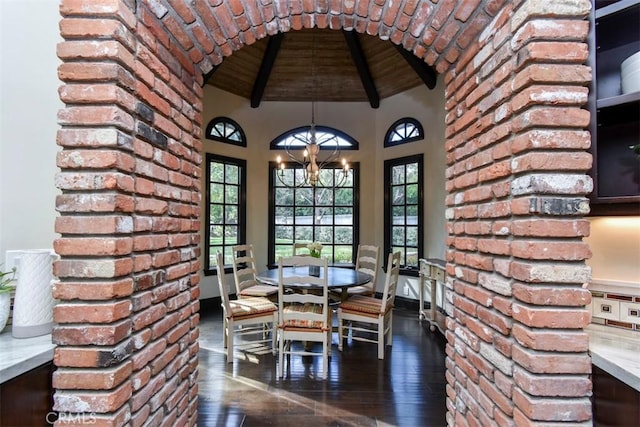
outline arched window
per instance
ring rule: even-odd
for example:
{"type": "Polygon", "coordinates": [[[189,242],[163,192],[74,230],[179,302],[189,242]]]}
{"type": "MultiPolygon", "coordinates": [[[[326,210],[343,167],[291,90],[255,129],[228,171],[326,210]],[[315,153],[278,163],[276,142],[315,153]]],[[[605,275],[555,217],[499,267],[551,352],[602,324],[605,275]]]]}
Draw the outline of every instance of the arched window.
{"type": "MultiPolygon", "coordinates": [[[[331,265],[353,265],[359,240],[359,162],[349,161],[350,171],[345,180],[341,182],[342,166],[339,162],[324,163],[322,178],[314,185],[289,185],[285,183],[295,183],[303,174],[303,165],[285,158],[286,170],[279,170],[276,162],[269,162],[269,208],[268,263],[274,265],[280,256],[292,255],[294,243],[316,241],[323,244],[322,255],[328,258],[331,265]]],[[[345,133],[329,127],[315,125],[316,143],[320,146],[320,150],[333,150],[338,146],[341,151],[358,150],[358,142],[345,133]]],[[[311,126],[303,126],[284,133],[269,143],[272,150],[289,150],[296,155],[303,155],[298,150],[302,151],[311,140],[310,130],[311,126]]],[[[320,153],[321,158],[328,153],[320,153]]]]}
{"type": "Polygon", "coordinates": [[[240,125],[233,120],[227,117],[216,117],[209,122],[206,129],[206,133],[205,138],[239,146],[246,147],[247,145],[246,137],[240,125]]]}
{"type": "Polygon", "coordinates": [[[424,139],[424,133],[422,125],[415,119],[407,117],[395,121],[387,131],[384,141],[384,147],[388,147],[402,144],[424,139]]]}
{"type": "MultiPolygon", "coordinates": [[[[316,137],[317,142],[321,149],[333,149],[337,144],[341,150],[358,150],[359,146],[357,141],[353,138],[345,133],[331,127],[315,125],[316,137]]],[[[302,126],[283,133],[270,142],[270,149],[275,150],[285,149],[288,145],[288,149],[304,149],[310,138],[310,134],[311,126],[302,126]]]]}

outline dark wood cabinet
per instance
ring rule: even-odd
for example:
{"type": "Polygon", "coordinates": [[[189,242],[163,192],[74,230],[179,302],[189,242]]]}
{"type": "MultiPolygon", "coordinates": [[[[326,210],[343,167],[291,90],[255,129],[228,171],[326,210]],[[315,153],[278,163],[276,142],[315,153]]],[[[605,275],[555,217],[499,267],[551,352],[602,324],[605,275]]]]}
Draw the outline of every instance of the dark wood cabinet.
{"type": "Polygon", "coordinates": [[[640,92],[623,94],[621,88],[621,75],[620,68],[623,61],[633,54],[640,51],[640,0],[601,1],[595,0],[591,18],[590,49],[590,63],[592,67],[593,77],[589,106],[592,116],[591,125],[593,164],[591,173],[594,183],[594,190],[591,196],[591,214],[596,215],[640,215],[640,157],[630,147],[640,142],[640,92]]]}
{"type": "Polygon", "coordinates": [[[10,426],[14,427],[25,426],[43,426],[50,425],[57,419],[57,415],[52,411],[53,401],[52,375],[53,371],[53,363],[49,362],[10,380],[0,384],[0,426],[10,426]]]}
{"type": "Polygon", "coordinates": [[[623,427],[640,426],[640,392],[634,389],[596,366],[593,366],[592,373],[593,393],[592,397],[593,423],[594,427],[623,427]]]}

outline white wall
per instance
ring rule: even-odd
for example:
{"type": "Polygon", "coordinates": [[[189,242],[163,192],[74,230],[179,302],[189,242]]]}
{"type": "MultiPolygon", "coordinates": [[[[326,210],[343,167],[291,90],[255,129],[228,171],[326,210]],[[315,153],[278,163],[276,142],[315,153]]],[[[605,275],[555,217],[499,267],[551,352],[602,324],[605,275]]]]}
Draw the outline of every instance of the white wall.
{"type": "Polygon", "coordinates": [[[60,84],[56,74],[59,61],[56,55],[56,45],[60,40],[58,24],[60,19],[58,0],[0,0],[0,264],[5,264],[5,251],[17,249],[50,248],[56,236],[54,232],[55,210],[55,197],[58,192],[54,184],[54,177],[57,171],[56,163],[56,151],[57,112],[62,107],[57,91],[60,84]]]}
{"type": "Polygon", "coordinates": [[[640,216],[630,217],[599,217],[590,219],[591,229],[590,236],[584,240],[589,244],[593,256],[586,263],[592,268],[592,282],[628,284],[635,286],[640,294],[640,216]]]}
{"type": "MultiPolygon", "coordinates": [[[[442,83],[433,91],[423,86],[383,100],[379,109],[372,109],[368,103],[317,103],[315,117],[316,123],[336,128],[355,138],[360,143],[358,151],[342,151],[349,162],[360,161],[360,243],[384,245],[383,185],[383,164],[385,159],[425,153],[425,194],[426,216],[424,257],[443,258],[445,250],[444,183],[445,160],[444,155],[444,92],[442,83]],[[419,119],[425,130],[425,140],[390,148],[383,148],[383,139],[389,126],[398,119],[407,116],[419,119]]],[[[257,266],[266,267],[267,262],[268,160],[275,160],[276,154],[269,150],[269,144],[275,137],[292,128],[309,124],[311,112],[309,103],[263,102],[259,108],[250,108],[250,101],[206,85],[204,95],[203,118],[203,130],[211,119],[218,116],[229,116],[242,127],[247,137],[247,149],[204,139],[204,151],[248,160],[248,211],[247,240],[254,245],[257,266]]],[[[209,298],[218,295],[217,284],[214,276],[201,276],[201,298],[209,298]]],[[[411,280],[411,291],[409,297],[417,298],[416,280],[411,280]]],[[[382,291],[385,276],[381,274],[377,286],[382,291]]],[[[201,213],[204,219],[205,208],[203,204],[201,213]]],[[[203,175],[202,189],[206,188],[203,175]]],[[[204,249],[204,230],[202,244],[204,249]]]]}

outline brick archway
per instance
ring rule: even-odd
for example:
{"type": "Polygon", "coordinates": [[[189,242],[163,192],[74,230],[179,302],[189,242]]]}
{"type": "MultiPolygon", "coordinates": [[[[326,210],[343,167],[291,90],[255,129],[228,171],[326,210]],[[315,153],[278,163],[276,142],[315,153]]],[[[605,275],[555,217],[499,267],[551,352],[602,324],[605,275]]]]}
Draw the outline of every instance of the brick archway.
{"type": "Polygon", "coordinates": [[[588,114],[583,108],[591,75],[586,65],[589,0],[577,0],[556,4],[536,1],[338,2],[313,1],[262,3],[247,1],[206,1],[62,0],[61,34],[65,41],[59,45],[62,109],[59,114],[59,186],[56,252],[62,256],[56,267],[55,343],[54,410],[94,417],[101,425],[143,424],[186,425],[196,423],[197,394],[199,223],[202,104],[201,76],[226,55],[269,34],[314,26],[350,29],[393,40],[443,72],[446,86],[447,218],[447,297],[450,302],[447,336],[448,421],[450,425],[529,425],[591,420],[588,343],[586,333],[588,292],[580,286],[590,278],[584,261],[590,254],[582,239],[588,232],[586,194],[590,193],[588,114]]]}

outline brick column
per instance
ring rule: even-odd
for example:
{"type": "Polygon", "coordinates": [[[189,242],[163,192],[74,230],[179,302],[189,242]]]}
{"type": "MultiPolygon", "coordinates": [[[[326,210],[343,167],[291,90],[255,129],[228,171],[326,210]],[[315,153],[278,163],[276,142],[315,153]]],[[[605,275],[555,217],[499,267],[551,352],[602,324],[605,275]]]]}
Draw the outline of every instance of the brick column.
{"type": "Polygon", "coordinates": [[[54,267],[58,279],[53,293],[60,302],[55,309],[54,352],[54,410],[61,412],[57,425],[95,424],[100,426],[137,425],[194,425],[197,411],[198,263],[200,180],[201,79],[182,50],[167,34],[141,2],[122,0],[64,0],[60,8],[62,14],[59,76],[64,83],[59,92],[65,107],[59,114],[58,144],[63,148],[56,159],[60,170],[55,183],[62,192],[55,203],[60,215],[56,222],[55,250],[61,257],[54,267]]]}
{"type": "Polygon", "coordinates": [[[447,400],[449,425],[542,425],[585,422],[591,420],[588,339],[583,329],[591,318],[585,307],[591,296],[582,286],[591,277],[584,261],[591,255],[582,237],[588,235],[588,222],[581,217],[588,212],[587,196],[593,185],[586,173],[591,164],[588,132],[589,112],[585,110],[591,73],[586,66],[589,0],[558,3],[536,1],[508,2],[447,75],[447,138],[448,298],[452,305],[447,327],[447,400]]]}

